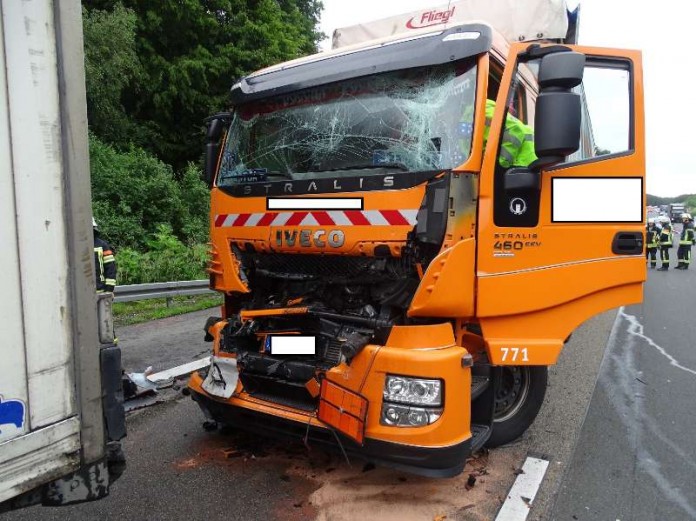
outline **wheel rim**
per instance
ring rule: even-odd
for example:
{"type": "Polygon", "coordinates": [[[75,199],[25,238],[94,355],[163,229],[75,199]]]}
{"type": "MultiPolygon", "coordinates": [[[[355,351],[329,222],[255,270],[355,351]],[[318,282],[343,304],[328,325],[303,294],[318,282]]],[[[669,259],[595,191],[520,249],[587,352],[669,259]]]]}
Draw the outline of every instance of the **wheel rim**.
{"type": "Polygon", "coordinates": [[[495,397],[494,422],[504,422],[517,414],[525,402],[528,396],[531,380],[529,367],[525,366],[506,366],[502,368],[500,385],[495,397]]]}

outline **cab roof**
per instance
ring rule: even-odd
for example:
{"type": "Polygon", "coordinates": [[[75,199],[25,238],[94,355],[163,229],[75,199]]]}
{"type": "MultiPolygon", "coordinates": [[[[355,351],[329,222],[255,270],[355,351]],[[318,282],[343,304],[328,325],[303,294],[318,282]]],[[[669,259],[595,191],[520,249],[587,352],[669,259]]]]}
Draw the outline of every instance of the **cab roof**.
{"type": "Polygon", "coordinates": [[[488,51],[495,45],[504,54],[507,48],[505,40],[486,23],[466,23],[446,29],[427,29],[378,39],[316,54],[263,69],[243,78],[232,87],[231,93],[232,103],[237,104],[352,78],[411,68],[435,65],[477,56],[488,51]]]}

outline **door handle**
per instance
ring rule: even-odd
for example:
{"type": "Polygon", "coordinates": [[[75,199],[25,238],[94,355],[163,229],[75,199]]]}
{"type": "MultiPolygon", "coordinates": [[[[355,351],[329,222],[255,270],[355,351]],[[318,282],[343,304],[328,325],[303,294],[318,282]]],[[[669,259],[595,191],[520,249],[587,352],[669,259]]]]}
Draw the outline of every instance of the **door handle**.
{"type": "Polygon", "coordinates": [[[615,234],[612,243],[612,253],[619,255],[635,255],[643,253],[644,239],[642,232],[619,232],[615,234]]]}

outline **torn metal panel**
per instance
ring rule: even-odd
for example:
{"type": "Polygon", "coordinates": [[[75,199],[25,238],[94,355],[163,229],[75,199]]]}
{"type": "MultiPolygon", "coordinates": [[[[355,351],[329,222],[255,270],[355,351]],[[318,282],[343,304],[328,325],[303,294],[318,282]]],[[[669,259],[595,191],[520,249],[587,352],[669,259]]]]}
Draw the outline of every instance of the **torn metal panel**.
{"type": "Polygon", "coordinates": [[[156,384],[160,386],[164,383],[170,382],[177,377],[185,376],[193,372],[206,367],[211,364],[211,357],[206,357],[178,366],[156,373],[145,375],[148,382],[156,384]]]}
{"type": "Polygon", "coordinates": [[[227,399],[231,397],[236,388],[239,374],[236,359],[225,357],[213,357],[210,366],[208,374],[203,383],[202,386],[209,394],[227,399]]]}

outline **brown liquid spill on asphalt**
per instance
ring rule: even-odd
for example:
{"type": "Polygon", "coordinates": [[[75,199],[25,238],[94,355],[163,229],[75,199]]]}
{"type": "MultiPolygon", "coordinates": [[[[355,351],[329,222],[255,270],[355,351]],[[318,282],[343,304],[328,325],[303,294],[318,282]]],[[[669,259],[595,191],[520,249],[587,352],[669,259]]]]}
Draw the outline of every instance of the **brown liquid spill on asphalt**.
{"type": "Polygon", "coordinates": [[[176,468],[183,471],[210,464],[218,464],[231,470],[241,465],[255,464],[285,469],[278,479],[290,484],[293,496],[276,502],[273,509],[277,519],[296,521],[315,519],[319,521],[350,521],[367,519],[383,521],[458,520],[482,521],[492,519],[503,501],[515,477],[516,466],[522,458],[523,452],[514,446],[481,453],[469,460],[462,474],[453,478],[439,479],[426,478],[371,465],[355,460],[348,464],[340,454],[329,453],[314,447],[306,448],[301,442],[286,442],[240,432],[214,434],[192,447],[196,454],[174,462],[176,468]],[[471,476],[475,477],[475,484],[471,487],[471,476]]]}
{"type": "Polygon", "coordinates": [[[279,489],[290,489],[286,495],[280,494],[280,499],[276,499],[272,509],[275,519],[287,521],[303,521],[316,518],[318,512],[307,499],[319,486],[314,480],[297,475],[292,475],[286,471],[298,461],[307,458],[307,450],[301,443],[280,441],[237,431],[224,431],[220,433],[213,433],[194,442],[191,447],[191,453],[181,459],[173,462],[173,466],[180,471],[192,470],[207,465],[217,465],[225,468],[232,472],[242,466],[253,464],[264,466],[265,471],[277,474],[280,482],[279,489]]]}

